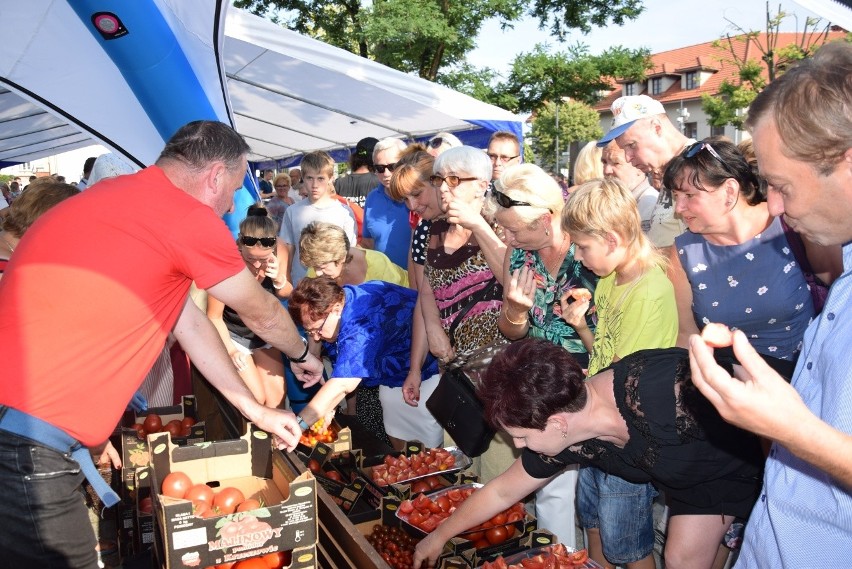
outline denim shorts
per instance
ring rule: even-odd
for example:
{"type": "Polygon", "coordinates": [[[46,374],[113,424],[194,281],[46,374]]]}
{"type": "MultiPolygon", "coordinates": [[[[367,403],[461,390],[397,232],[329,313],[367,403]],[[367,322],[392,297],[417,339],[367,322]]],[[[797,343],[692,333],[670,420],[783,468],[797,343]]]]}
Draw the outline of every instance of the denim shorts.
{"type": "Polygon", "coordinates": [[[597,528],[600,532],[604,556],[609,562],[617,565],[638,561],[652,553],[655,539],[652,515],[652,502],[658,493],[651,484],[634,484],[596,468],[584,467],[579,471],[577,494],[577,512],[580,524],[584,529],[597,528]]]}

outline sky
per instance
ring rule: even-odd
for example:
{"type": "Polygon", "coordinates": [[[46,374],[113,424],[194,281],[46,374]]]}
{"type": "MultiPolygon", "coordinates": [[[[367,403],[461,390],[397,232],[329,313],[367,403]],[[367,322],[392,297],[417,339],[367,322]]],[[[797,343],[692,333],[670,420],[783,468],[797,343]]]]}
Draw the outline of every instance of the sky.
{"type": "MultiPolygon", "coordinates": [[[[588,45],[592,54],[598,54],[609,47],[620,45],[633,49],[647,47],[654,53],[710,41],[720,38],[725,32],[736,33],[725,17],[747,30],[765,31],[766,2],[762,0],[644,0],[645,10],[638,18],[620,27],[613,25],[603,29],[594,29],[587,35],[577,32],[571,35],[566,44],[559,44],[548,32],[537,29],[537,21],[530,19],[518,23],[513,30],[502,31],[496,20],[487,23],[479,37],[477,49],[468,55],[469,62],[476,67],[491,67],[505,77],[509,73],[511,64],[517,54],[532,51],[536,43],[549,43],[551,52],[563,51],[569,46],[581,43],[588,45]]],[[[769,5],[772,14],[776,13],[780,4],[783,11],[798,16],[798,25],[792,15],[783,22],[782,31],[801,30],[807,17],[817,16],[791,0],[772,0],[769,5]]]]}

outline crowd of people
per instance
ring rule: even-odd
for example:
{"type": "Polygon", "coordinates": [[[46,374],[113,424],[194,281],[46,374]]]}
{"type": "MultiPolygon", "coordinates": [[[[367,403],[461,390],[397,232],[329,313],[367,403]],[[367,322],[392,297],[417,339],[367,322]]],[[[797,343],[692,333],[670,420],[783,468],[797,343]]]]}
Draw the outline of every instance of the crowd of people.
{"type": "Polygon", "coordinates": [[[407,439],[439,447],[453,442],[425,405],[448,365],[496,353],[488,367],[473,375],[486,417],[499,432],[475,464],[485,485],[417,546],[414,565],[432,566],[447,539],[532,495],[539,524],[576,548],[576,527],[584,529],[590,556],[604,567],[654,568],[655,498],[668,505],[664,562],[668,569],[723,567],[737,526],[745,528],[737,568],[844,566],[852,552],[852,394],[845,305],[850,292],[852,185],[852,45],[829,44],[770,84],[750,106],[747,122],[753,141],[738,146],[723,138],[687,139],[650,96],[625,96],[613,102],[613,126],[602,139],[584,148],[578,183],[568,189],[538,166],[524,163],[519,139],[510,132],[494,132],[485,150],[465,145],[452,133],[438,133],[424,144],[366,137],[352,152],[349,175],[338,178],[333,158],[321,150],[304,155],[297,169],[260,174],[261,201],[248,210],[235,240],[221,220],[243,182],[250,147],[231,127],[212,121],[189,122],[170,139],[155,164],[136,173],[114,170],[98,179],[98,160],[87,166],[85,192],[55,180],[32,183],[6,211],[0,241],[0,355],[4,370],[0,391],[0,503],[2,566],[96,567],[95,544],[78,486],[97,475],[91,460],[117,463],[115,451],[106,442],[126,406],[175,339],[202,375],[244,416],[272,434],[277,446],[293,450],[303,430],[338,411],[352,414],[376,437],[400,450],[407,439]],[[709,345],[700,334],[712,322],[735,330],[724,345],[709,345]],[[206,313],[187,295],[192,284],[207,291],[206,313]]]}

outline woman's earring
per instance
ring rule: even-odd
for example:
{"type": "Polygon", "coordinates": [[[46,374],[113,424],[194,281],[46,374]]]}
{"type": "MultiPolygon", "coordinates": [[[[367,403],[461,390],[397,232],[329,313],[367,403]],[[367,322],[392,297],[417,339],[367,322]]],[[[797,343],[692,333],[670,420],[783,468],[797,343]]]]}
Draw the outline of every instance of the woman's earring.
{"type": "Polygon", "coordinates": [[[563,439],[567,439],[568,436],[567,431],[563,430],[562,433],[562,437],[563,439]]]}
{"type": "Polygon", "coordinates": [[[546,227],[545,230],[545,234],[546,236],[550,236],[550,232],[549,227],[546,227]]]}

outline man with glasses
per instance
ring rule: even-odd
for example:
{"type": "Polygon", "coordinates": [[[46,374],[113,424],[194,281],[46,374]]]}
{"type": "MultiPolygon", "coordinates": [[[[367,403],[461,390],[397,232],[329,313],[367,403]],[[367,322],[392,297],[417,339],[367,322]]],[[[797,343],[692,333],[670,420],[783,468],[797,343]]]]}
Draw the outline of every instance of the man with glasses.
{"type": "Polygon", "coordinates": [[[520,145],[518,137],[513,132],[503,131],[496,131],[490,137],[486,152],[492,164],[492,174],[491,187],[493,188],[493,182],[500,178],[505,169],[512,165],[520,163],[520,145]]]}
{"type": "Polygon", "coordinates": [[[405,142],[397,138],[386,138],[376,143],[373,152],[373,164],[380,183],[366,198],[364,211],[363,234],[361,246],[385,253],[397,266],[404,268],[408,266],[408,255],[412,232],[408,210],[404,203],[393,199],[389,194],[390,181],[399,160],[406,147],[405,142]]]}
{"type": "Polygon", "coordinates": [[[609,132],[598,142],[598,146],[605,146],[614,140],[624,152],[625,158],[631,165],[646,173],[652,186],[659,190],[658,199],[653,212],[648,235],[652,242],[659,248],[671,247],[676,236],[682,233],[686,228],[674,212],[673,198],[670,189],[662,187],[662,177],[668,162],[688,145],[695,141],[684,136],[668,117],[662,104],[646,95],[620,97],[613,102],[611,109],[613,116],[612,126],[609,132]]]}
{"type": "Polygon", "coordinates": [[[216,121],[195,121],[180,128],[168,142],[154,165],[135,174],[109,179],[54,208],[27,232],[0,284],[0,359],[3,369],[0,379],[0,510],[4,520],[0,535],[4,567],[97,567],[96,540],[79,488],[85,475],[109,506],[118,501],[98,473],[88,452],[113,451],[105,460],[118,464],[118,455],[105,443],[172,332],[200,371],[248,419],[280,439],[287,448],[295,449],[301,430],[292,412],[261,406],[241,380],[213,325],[187,296],[192,282],[235,309],[253,331],[287,355],[304,381],[316,380],[322,373],[321,361],[309,354],[292,321],[276,298],[264,291],[246,266],[220,216],[233,209],[233,198],[246,173],[249,145],[231,127],[216,121]]]}

